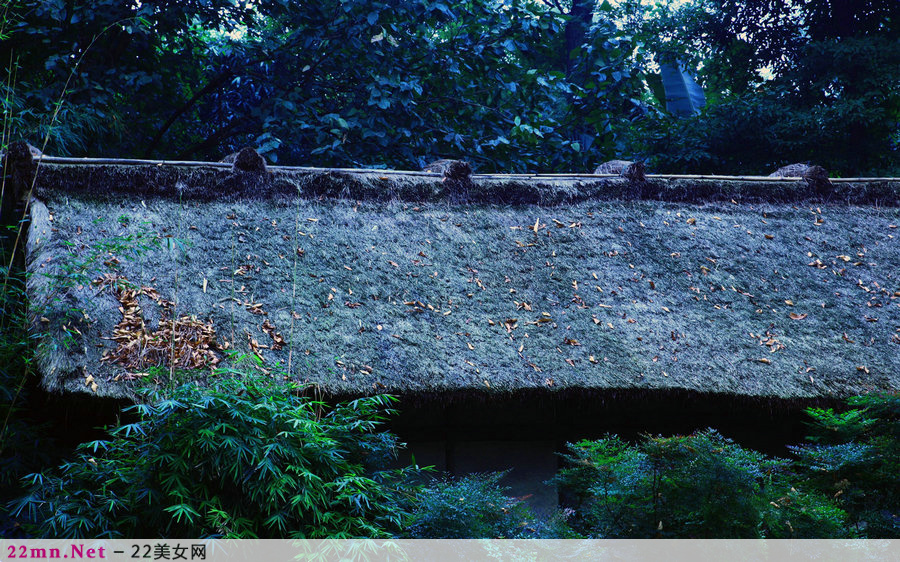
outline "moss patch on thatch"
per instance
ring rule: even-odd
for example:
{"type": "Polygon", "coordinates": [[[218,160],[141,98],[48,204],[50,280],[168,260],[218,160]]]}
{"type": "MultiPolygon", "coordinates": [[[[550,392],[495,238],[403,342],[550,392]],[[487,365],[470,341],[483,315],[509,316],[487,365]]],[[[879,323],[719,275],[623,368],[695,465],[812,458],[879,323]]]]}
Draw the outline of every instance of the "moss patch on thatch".
{"type": "Polygon", "coordinates": [[[832,194],[809,194],[801,183],[659,180],[637,185],[618,179],[474,179],[462,204],[440,176],[288,170],[265,176],[202,168],[50,165],[39,172],[28,254],[35,331],[42,336],[40,366],[47,388],[89,391],[112,396],[127,395],[135,372],[101,357],[117,346],[112,333],[123,317],[114,291],[91,283],[103,275],[119,275],[137,288],[148,287],[175,305],[171,314],[139,291],[145,325],[154,327],[169,314],[193,316],[214,326],[217,346],[260,359],[260,371],[312,384],[336,394],[540,391],[666,390],[782,398],[831,397],[900,387],[900,245],[900,210],[895,206],[857,205],[846,202],[897,204],[898,183],[837,184],[832,194]]]}

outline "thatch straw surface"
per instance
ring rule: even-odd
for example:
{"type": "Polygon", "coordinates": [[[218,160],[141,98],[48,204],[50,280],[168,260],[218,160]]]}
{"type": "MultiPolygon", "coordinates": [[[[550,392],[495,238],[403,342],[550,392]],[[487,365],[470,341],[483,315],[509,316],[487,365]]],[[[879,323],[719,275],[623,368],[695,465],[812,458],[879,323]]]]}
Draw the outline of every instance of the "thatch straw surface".
{"type": "MultiPolygon", "coordinates": [[[[617,178],[477,178],[465,187],[423,174],[281,170],[263,177],[212,167],[53,164],[39,170],[28,253],[35,330],[42,338],[39,367],[46,387],[127,396],[132,386],[167,370],[132,361],[144,355],[160,364],[159,337],[178,340],[179,365],[206,364],[183,356],[192,341],[221,357],[220,367],[233,361],[223,347],[261,360],[258,370],[313,383],[338,394],[542,391],[606,389],[696,391],[751,397],[832,397],[900,387],[900,182],[837,183],[829,193],[814,193],[802,182],[653,179],[639,186],[617,178]],[[131,361],[115,362],[129,342],[127,330],[137,332],[131,361]]],[[[186,376],[207,377],[208,366],[186,376]]]]}

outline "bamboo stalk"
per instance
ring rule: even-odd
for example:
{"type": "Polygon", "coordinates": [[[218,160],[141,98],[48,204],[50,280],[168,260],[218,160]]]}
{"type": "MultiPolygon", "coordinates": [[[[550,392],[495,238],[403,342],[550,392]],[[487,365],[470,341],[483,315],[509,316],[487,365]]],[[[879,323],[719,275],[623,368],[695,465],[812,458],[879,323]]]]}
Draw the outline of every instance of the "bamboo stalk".
{"type": "MultiPolygon", "coordinates": [[[[226,169],[232,169],[233,163],[217,162],[169,160],[129,159],[95,158],[78,158],[47,156],[42,157],[42,164],[84,165],[126,165],[196,167],[210,167],[226,169]]],[[[268,169],[274,171],[300,171],[323,172],[362,173],[390,175],[408,175],[432,177],[441,177],[441,174],[430,172],[397,170],[379,169],[345,168],[323,168],[296,166],[281,166],[269,165],[268,169]]]]}
{"type": "MultiPolygon", "coordinates": [[[[135,159],[85,158],[58,157],[43,155],[41,164],[88,165],[129,165],[195,167],[209,167],[227,169],[232,167],[232,163],[192,161],[135,159]]],[[[520,173],[500,174],[491,173],[487,174],[473,174],[471,179],[498,180],[533,179],[563,180],[567,179],[582,180],[617,178],[621,176],[615,174],[559,173],[520,173]]],[[[439,173],[407,170],[352,168],[327,168],[296,166],[273,166],[268,167],[271,171],[330,172],[410,176],[431,177],[442,177],[439,173]]],[[[804,178],[795,177],[741,176],[690,174],[646,174],[649,179],[673,179],[762,182],[797,182],[804,178]]],[[[900,178],[886,177],[855,177],[851,178],[829,178],[831,182],[851,183],[860,182],[900,181],[900,178]]]]}
{"type": "Polygon", "coordinates": [[[174,161],[139,159],[86,158],[63,157],[43,155],[41,160],[42,164],[94,165],[125,165],[188,166],[192,167],[207,166],[230,168],[233,164],[218,162],[174,161]]]}

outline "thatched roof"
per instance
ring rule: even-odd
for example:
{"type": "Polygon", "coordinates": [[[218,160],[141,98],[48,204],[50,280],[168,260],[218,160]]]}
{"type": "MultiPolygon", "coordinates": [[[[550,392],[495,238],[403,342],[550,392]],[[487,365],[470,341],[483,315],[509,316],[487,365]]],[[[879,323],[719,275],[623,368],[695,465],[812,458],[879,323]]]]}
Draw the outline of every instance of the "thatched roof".
{"type": "Polygon", "coordinates": [[[176,361],[196,369],[178,376],[206,377],[216,357],[220,366],[235,361],[215,345],[257,358],[260,372],[314,383],[334,394],[483,392],[630,389],[666,389],[758,397],[830,397],[900,387],[900,181],[836,182],[829,193],[813,193],[804,182],[776,180],[676,179],[649,176],[647,184],[590,176],[475,176],[468,186],[423,173],[275,169],[267,175],[235,174],[222,165],[95,164],[50,160],[38,172],[28,249],[29,285],[37,331],[42,337],[39,365],[46,387],[119,396],[174,357],[165,343],[177,340],[176,361]],[[177,325],[173,338],[171,317],[195,317],[177,325]]]}

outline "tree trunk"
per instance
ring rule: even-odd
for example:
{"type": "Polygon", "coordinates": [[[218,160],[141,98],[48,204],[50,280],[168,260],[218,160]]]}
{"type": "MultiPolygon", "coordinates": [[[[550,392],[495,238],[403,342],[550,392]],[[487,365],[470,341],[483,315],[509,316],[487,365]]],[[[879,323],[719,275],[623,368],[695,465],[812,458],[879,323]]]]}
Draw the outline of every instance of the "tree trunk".
{"type": "Polygon", "coordinates": [[[583,58],[573,56],[575,52],[584,45],[592,21],[592,17],[595,0],[573,0],[571,9],[569,13],[570,18],[565,27],[565,68],[567,81],[582,86],[586,81],[585,62],[583,58]]]}

